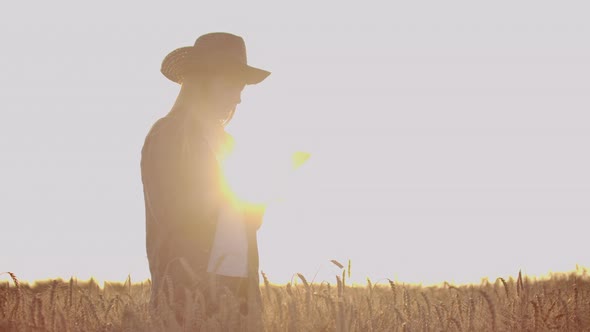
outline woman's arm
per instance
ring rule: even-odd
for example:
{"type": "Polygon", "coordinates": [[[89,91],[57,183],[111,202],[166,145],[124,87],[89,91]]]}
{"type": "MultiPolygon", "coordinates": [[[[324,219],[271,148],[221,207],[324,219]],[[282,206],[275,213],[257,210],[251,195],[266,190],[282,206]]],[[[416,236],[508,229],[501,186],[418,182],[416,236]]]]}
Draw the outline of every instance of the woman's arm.
{"type": "Polygon", "coordinates": [[[186,133],[172,123],[163,123],[161,128],[151,138],[142,156],[142,171],[144,179],[144,183],[147,187],[153,209],[156,213],[158,223],[171,232],[188,235],[196,232],[205,233],[215,226],[221,193],[219,178],[219,169],[215,158],[204,139],[199,139],[197,135],[186,133]]]}

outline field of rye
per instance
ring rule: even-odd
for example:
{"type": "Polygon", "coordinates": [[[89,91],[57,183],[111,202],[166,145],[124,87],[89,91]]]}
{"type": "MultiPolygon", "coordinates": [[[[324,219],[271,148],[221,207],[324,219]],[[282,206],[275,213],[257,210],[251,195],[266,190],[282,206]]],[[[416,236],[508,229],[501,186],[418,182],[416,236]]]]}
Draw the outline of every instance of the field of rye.
{"type": "MultiPolygon", "coordinates": [[[[453,285],[446,283],[439,286],[425,286],[405,284],[387,280],[382,283],[374,283],[368,279],[365,285],[348,284],[349,271],[338,262],[332,261],[342,269],[342,275],[335,276],[334,282],[311,283],[301,274],[294,275],[293,282],[285,285],[274,285],[263,275],[264,282],[261,286],[263,305],[260,330],[271,331],[590,331],[590,279],[586,269],[552,275],[545,279],[534,280],[523,275],[491,281],[483,280],[479,285],[453,285]]],[[[239,313],[238,305],[229,292],[219,296],[220,310],[208,317],[204,311],[206,304],[202,294],[193,294],[185,310],[187,319],[179,326],[168,303],[174,299],[167,297],[156,313],[149,309],[150,282],[132,283],[129,277],[123,284],[106,282],[101,286],[94,281],[62,280],[46,280],[30,284],[20,283],[15,273],[5,272],[10,278],[0,283],[0,331],[239,331],[247,329],[249,318],[239,313]]]]}

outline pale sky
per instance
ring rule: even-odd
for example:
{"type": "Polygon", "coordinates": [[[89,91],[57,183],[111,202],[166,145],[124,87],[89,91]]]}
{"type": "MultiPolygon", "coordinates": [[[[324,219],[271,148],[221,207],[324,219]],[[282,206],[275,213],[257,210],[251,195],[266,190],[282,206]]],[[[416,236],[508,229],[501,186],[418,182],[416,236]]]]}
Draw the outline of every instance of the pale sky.
{"type": "Polygon", "coordinates": [[[94,276],[100,280],[123,280],[129,273],[136,282],[149,277],[145,248],[145,214],[139,164],[143,141],[151,125],[170,110],[179,88],[159,72],[161,61],[172,49],[192,45],[199,35],[214,31],[232,32],[245,38],[250,64],[273,72],[262,84],[247,87],[229,131],[245,144],[263,143],[281,151],[309,150],[313,157],[294,176],[287,202],[271,205],[259,234],[260,266],[273,282],[286,283],[297,271],[316,281],[334,281],[338,270],[329,260],[352,261],[353,280],[392,278],[401,282],[478,282],[480,278],[516,275],[519,269],[531,275],[573,270],[576,264],[590,267],[590,252],[587,245],[590,216],[590,22],[583,2],[528,1],[346,2],[342,1],[246,2],[121,2],[41,1],[4,4],[0,19],[0,102],[3,118],[0,124],[0,228],[0,272],[11,271],[24,280],[94,276]]]}

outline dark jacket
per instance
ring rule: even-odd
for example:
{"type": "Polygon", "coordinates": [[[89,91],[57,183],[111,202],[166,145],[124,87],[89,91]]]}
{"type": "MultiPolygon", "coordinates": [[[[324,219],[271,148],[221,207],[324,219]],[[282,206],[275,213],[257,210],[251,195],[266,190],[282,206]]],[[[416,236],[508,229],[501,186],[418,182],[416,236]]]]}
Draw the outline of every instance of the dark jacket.
{"type": "MultiPolygon", "coordinates": [[[[141,166],[146,218],[146,248],[152,280],[152,303],[154,302],[163,283],[164,274],[169,276],[180,296],[183,292],[179,286],[202,290],[206,297],[210,284],[210,277],[207,272],[209,256],[215,233],[219,208],[224,197],[222,191],[222,173],[214,153],[204,137],[202,128],[193,121],[188,121],[188,113],[175,111],[160,119],[153,125],[146,138],[142,149],[141,166]]],[[[256,233],[262,221],[262,210],[251,208],[246,212],[248,247],[248,276],[249,290],[248,297],[260,304],[258,251],[256,233]]]]}

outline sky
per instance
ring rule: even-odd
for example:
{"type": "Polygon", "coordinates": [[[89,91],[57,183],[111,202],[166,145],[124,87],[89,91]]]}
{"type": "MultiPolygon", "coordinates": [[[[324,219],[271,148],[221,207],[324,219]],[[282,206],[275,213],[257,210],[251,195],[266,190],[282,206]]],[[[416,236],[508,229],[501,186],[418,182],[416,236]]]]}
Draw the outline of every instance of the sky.
{"type": "Polygon", "coordinates": [[[590,212],[590,112],[590,22],[583,2],[526,1],[362,2],[323,1],[271,2],[120,2],[42,1],[6,4],[0,14],[1,65],[0,86],[0,228],[0,272],[11,271],[23,280],[93,276],[99,280],[149,279],[145,246],[145,213],[139,164],[141,147],[152,124],[170,110],[180,87],[159,73],[162,59],[175,48],[192,45],[199,35],[219,30],[242,36],[246,43],[249,64],[273,72],[262,84],[246,87],[236,115],[228,129],[242,144],[283,152],[308,151],[312,158],[290,177],[287,199],[270,205],[258,235],[261,268],[273,282],[286,283],[299,271],[309,280],[334,282],[339,269],[329,261],[352,262],[352,279],[362,284],[367,276],[374,282],[393,280],[416,283],[472,282],[516,275],[520,269],[530,276],[575,269],[576,264],[590,267],[590,253],[587,249],[590,212]]]}

